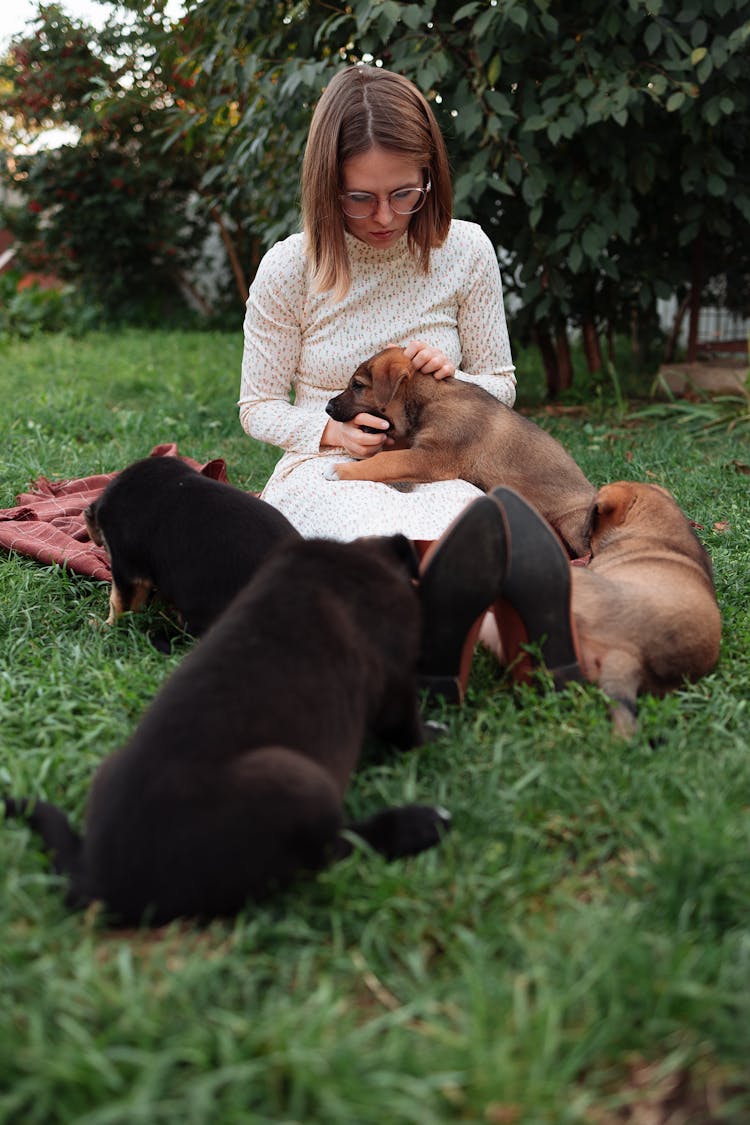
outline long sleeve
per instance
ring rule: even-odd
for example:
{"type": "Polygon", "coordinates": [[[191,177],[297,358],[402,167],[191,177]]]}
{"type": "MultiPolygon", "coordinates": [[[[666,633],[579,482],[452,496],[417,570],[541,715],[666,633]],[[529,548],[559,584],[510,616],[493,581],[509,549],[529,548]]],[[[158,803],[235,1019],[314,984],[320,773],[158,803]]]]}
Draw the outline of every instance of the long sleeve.
{"type": "Polygon", "coordinates": [[[304,260],[298,235],[272,247],[264,257],[249,291],[244,322],[244,347],[239,405],[241,426],[251,436],[289,451],[316,452],[327,421],[325,411],[318,406],[304,407],[292,404],[291,395],[298,372],[302,345],[301,317],[306,295],[304,260]]]}

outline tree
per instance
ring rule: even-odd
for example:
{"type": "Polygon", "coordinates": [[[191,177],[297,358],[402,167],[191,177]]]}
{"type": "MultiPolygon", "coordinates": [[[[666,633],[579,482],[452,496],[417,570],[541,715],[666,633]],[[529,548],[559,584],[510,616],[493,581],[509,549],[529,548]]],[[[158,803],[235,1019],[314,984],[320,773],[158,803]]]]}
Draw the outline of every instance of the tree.
{"type": "MultiPolygon", "coordinates": [[[[724,241],[740,226],[747,242],[750,213],[750,179],[738,145],[748,120],[747,24],[741,0],[629,3],[603,9],[596,3],[505,2],[495,5],[473,2],[451,12],[441,1],[422,12],[431,17],[435,35],[420,53],[403,37],[389,50],[388,63],[439,89],[455,123],[459,211],[474,213],[510,254],[509,288],[522,303],[513,328],[520,337],[537,338],[548,357],[569,322],[579,323],[590,344],[592,366],[598,364],[596,330],[607,324],[622,331],[637,316],[652,315],[657,296],[667,296],[690,275],[691,246],[699,235],[724,241]],[[457,57],[464,65],[447,67],[457,57]]],[[[550,390],[566,385],[560,361],[548,365],[550,390]]]]}
{"type": "Polygon", "coordinates": [[[472,0],[459,6],[449,0],[401,3],[396,0],[357,0],[339,8],[318,1],[240,4],[233,0],[204,0],[190,8],[203,30],[190,62],[204,71],[208,84],[207,106],[235,95],[237,117],[227,135],[221,163],[210,170],[216,184],[231,182],[247,201],[247,221],[265,245],[294,227],[298,164],[310,111],[331,72],[344,63],[369,58],[408,75],[430,98],[446,134],[456,174],[456,214],[479,220],[499,247],[508,293],[519,303],[513,327],[516,338],[537,340],[545,359],[552,394],[566,385],[567,325],[581,326],[593,369],[600,363],[599,333],[629,330],[635,321],[654,323],[655,300],[689,284],[697,239],[712,245],[717,269],[727,261],[717,248],[750,247],[750,172],[743,151],[750,120],[747,43],[750,32],[744,0],[632,0],[605,10],[593,0],[562,4],[551,0],[472,0]]]}
{"type": "Polygon", "coordinates": [[[206,222],[191,200],[203,171],[183,150],[166,163],[162,154],[165,111],[175,98],[174,89],[161,77],[142,26],[118,23],[97,32],[53,6],[40,8],[34,33],[13,43],[4,66],[0,109],[7,117],[14,146],[5,153],[5,177],[22,199],[21,205],[2,209],[18,239],[20,263],[28,268],[41,269],[77,283],[84,295],[114,319],[157,319],[181,306],[186,269],[197,256],[206,222]],[[52,149],[28,145],[51,127],[64,128],[70,139],[52,149]]]}
{"type": "MultiPolygon", "coordinates": [[[[196,227],[217,223],[233,270],[236,302],[245,301],[248,280],[264,247],[297,228],[299,167],[312,108],[331,75],[342,65],[366,59],[404,73],[425,91],[444,129],[455,171],[456,214],[479,221],[496,243],[513,312],[514,338],[539,344],[553,395],[571,382],[567,328],[579,326],[592,371],[602,364],[601,336],[626,331],[640,338],[656,331],[655,299],[675,293],[695,301],[715,274],[725,274],[737,303],[749,291],[746,264],[750,259],[750,168],[745,156],[750,129],[750,29],[745,0],[629,0],[605,8],[593,0],[418,0],[349,0],[195,0],[176,27],[163,20],[159,0],[126,0],[136,24],[120,40],[85,36],[87,76],[82,94],[71,75],[63,116],[81,111],[80,154],[104,154],[100,211],[105,211],[113,180],[129,181],[106,162],[121,154],[124,168],[144,174],[130,198],[154,184],[149,210],[171,233],[162,243],[188,258],[196,237],[180,238],[189,197],[196,227]]],[[[35,158],[22,171],[31,187],[35,168],[52,191],[57,166],[35,158]]],[[[15,89],[31,60],[15,60],[15,89]]],[[[50,196],[26,198],[42,206],[48,223],[50,196]]],[[[24,113],[34,109],[27,85],[24,113]]],[[[56,64],[62,65],[62,39],[57,46],[56,64]]]]}

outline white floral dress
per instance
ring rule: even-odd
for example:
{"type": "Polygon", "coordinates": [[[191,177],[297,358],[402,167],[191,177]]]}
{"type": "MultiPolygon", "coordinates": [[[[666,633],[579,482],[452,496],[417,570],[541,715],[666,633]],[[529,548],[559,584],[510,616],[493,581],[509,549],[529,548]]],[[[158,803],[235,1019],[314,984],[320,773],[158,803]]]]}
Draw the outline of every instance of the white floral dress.
{"type": "Polygon", "coordinates": [[[333,304],[328,293],[315,294],[309,285],[302,233],[276,244],[264,257],[249,291],[244,324],[244,349],[239,407],[241,424],[249,436],[285,449],[263,492],[263,498],[281,510],[305,537],[317,536],[347,541],[362,535],[403,533],[413,539],[435,539],[479,491],[463,480],[398,485],[361,481],[333,481],[326,478],[328,466],[350,459],[345,450],[319,447],[328,419],[324,408],[331,397],[343,390],[357,365],[384,347],[417,339],[439,349],[456,365],[458,377],[480,385],[511,407],[515,400],[515,383],[497,257],[490,241],[478,225],[454,219],[445,243],[431,253],[429,273],[420,273],[404,238],[386,250],[376,249],[347,234],[353,285],[343,300],[333,304]]]}

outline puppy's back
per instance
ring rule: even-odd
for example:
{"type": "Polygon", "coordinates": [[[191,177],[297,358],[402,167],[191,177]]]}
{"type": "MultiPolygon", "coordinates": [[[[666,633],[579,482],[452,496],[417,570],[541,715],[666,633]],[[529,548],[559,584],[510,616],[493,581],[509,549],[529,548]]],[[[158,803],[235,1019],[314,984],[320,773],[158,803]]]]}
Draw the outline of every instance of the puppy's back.
{"type": "Polygon", "coordinates": [[[107,487],[97,503],[94,517],[108,546],[114,569],[122,567],[128,578],[145,579],[159,590],[160,594],[180,611],[190,632],[198,636],[206,630],[277,545],[300,536],[283,514],[266,502],[230,484],[208,478],[175,457],[145,458],[127,467],[107,487]]]}

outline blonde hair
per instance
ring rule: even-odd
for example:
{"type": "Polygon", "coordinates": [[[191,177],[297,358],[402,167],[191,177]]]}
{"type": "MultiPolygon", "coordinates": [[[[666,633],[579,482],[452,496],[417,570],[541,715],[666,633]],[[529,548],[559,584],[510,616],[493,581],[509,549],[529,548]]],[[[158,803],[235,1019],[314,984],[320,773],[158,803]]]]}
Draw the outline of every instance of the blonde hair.
{"type": "Polygon", "coordinates": [[[351,268],[345,240],[346,228],[339,198],[343,163],[376,147],[411,158],[428,172],[432,187],[423,207],[412,217],[407,230],[407,243],[422,272],[428,272],[431,248],[441,246],[448,233],[452,215],[453,194],[447,150],[435,116],[421,92],[405,77],[373,66],[357,64],[334,75],[318,102],[311,121],[302,167],[302,220],[314,291],[333,290],[333,300],[341,300],[351,285],[351,268]]]}

